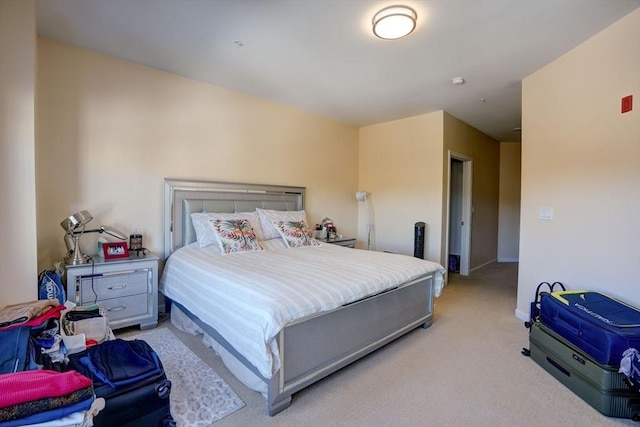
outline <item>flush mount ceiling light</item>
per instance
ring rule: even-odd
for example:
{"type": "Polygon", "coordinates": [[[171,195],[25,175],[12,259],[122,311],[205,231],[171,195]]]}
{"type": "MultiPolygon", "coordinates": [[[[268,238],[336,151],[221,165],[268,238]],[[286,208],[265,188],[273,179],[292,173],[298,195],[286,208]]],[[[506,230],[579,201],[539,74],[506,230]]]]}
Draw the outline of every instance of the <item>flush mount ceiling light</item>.
{"type": "Polygon", "coordinates": [[[376,36],[383,39],[390,40],[398,39],[406,36],[412,32],[416,26],[417,15],[415,11],[409,7],[396,5],[384,8],[374,15],[372,22],[373,26],[373,31],[376,36]]]}

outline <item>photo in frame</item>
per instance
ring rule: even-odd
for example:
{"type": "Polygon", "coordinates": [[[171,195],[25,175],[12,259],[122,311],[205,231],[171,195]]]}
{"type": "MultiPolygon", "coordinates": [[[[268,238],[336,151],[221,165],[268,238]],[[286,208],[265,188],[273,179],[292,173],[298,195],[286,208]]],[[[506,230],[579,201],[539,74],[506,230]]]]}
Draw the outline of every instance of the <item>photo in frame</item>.
{"type": "Polygon", "coordinates": [[[103,243],[102,247],[104,258],[105,260],[129,257],[129,252],[128,248],[127,243],[123,241],[124,242],[117,242],[103,243]]]}

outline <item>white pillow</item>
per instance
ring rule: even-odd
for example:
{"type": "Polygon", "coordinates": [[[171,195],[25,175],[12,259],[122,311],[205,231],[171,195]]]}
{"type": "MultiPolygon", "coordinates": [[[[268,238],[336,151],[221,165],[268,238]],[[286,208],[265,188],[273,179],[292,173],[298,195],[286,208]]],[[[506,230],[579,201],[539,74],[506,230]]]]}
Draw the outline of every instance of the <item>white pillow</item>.
{"type": "Polygon", "coordinates": [[[216,234],[208,222],[211,219],[233,220],[242,219],[246,219],[253,229],[257,240],[265,240],[263,234],[261,224],[257,214],[254,212],[241,212],[237,213],[191,213],[192,222],[196,234],[196,238],[199,246],[203,248],[214,244],[218,244],[216,234]]]}
{"type": "Polygon", "coordinates": [[[274,222],[285,221],[303,221],[308,224],[305,211],[304,210],[298,211],[291,211],[269,210],[259,208],[255,208],[262,228],[263,240],[267,240],[281,238],[280,234],[274,225],[274,222]]]}

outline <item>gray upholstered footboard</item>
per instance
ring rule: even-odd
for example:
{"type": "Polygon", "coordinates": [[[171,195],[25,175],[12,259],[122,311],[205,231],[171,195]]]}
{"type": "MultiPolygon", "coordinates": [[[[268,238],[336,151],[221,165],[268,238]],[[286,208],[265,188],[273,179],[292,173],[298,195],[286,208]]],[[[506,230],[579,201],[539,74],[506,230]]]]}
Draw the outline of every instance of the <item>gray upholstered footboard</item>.
{"type": "Polygon", "coordinates": [[[419,326],[429,327],[433,320],[433,275],[431,274],[387,292],[287,325],[279,335],[279,345],[281,360],[281,370],[269,381],[268,404],[269,415],[274,415],[289,406],[292,394],[349,364],[419,326]]]}

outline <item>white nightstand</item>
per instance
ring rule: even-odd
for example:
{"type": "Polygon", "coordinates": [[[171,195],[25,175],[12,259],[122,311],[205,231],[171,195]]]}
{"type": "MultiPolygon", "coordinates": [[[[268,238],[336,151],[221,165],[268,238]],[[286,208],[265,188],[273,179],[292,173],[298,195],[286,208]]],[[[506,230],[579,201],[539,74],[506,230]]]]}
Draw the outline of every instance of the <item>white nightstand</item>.
{"type": "Polygon", "coordinates": [[[318,240],[323,243],[329,243],[347,247],[351,248],[355,248],[355,244],[356,240],[355,238],[351,238],[345,237],[345,238],[323,239],[318,240]]]}
{"type": "Polygon", "coordinates": [[[107,313],[110,327],[116,329],[139,324],[141,330],[153,328],[157,325],[158,309],[158,257],[152,254],[145,256],[133,256],[126,258],[107,260],[95,256],[93,262],[79,265],[66,265],[66,287],[67,299],[80,305],[101,304],[107,313]]]}

